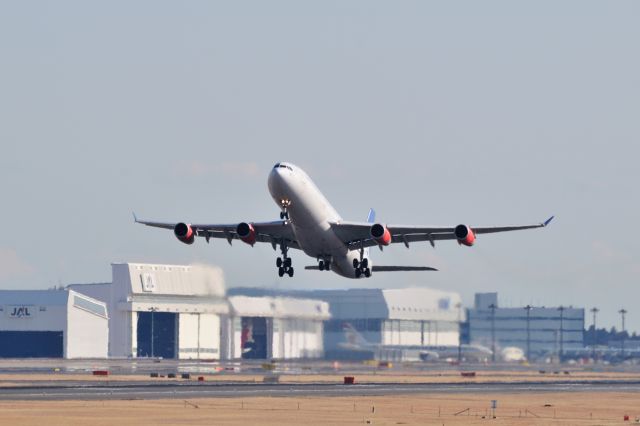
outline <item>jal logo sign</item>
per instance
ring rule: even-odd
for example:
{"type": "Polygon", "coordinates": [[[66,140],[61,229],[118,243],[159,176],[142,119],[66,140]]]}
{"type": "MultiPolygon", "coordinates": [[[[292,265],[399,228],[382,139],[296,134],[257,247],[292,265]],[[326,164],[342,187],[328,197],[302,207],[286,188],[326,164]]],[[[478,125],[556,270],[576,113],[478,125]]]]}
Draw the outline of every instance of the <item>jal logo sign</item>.
{"type": "Polygon", "coordinates": [[[35,311],[33,306],[25,305],[17,305],[13,306],[8,306],[5,310],[7,314],[10,318],[20,319],[27,318],[31,318],[35,315],[35,311]]]}

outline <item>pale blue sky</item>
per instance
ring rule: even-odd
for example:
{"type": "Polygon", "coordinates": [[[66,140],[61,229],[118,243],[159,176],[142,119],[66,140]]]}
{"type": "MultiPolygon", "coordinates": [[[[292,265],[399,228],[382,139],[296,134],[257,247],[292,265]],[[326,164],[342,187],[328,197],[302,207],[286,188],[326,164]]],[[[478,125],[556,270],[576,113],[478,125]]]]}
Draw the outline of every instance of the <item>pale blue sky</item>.
{"type": "Polygon", "coordinates": [[[499,291],[502,304],[599,306],[601,324],[619,326],[618,308],[627,307],[629,327],[640,331],[640,315],[632,302],[640,297],[638,166],[640,119],[640,2],[375,2],[371,1],[301,2],[0,2],[0,188],[3,195],[0,246],[0,288],[41,288],[60,283],[110,280],[110,261],[205,262],[223,266],[229,284],[321,288],[421,285],[459,291],[468,303],[476,291],[499,291]],[[301,270],[315,261],[294,253],[295,278],[278,279],[271,248],[221,242],[183,246],[169,233],[133,225],[130,210],[147,219],[228,222],[275,219],[279,212],[267,193],[266,178],[272,164],[283,159],[304,167],[346,220],[365,220],[369,206],[376,208],[379,220],[390,223],[487,225],[538,222],[555,213],[558,219],[547,230],[481,237],[472,249],[444,242],[433,249],[425,243],[373,252],[377,264],[425,264],[441,268],[440,273],[377,274],[370,280],[351,281],[326,273],[301,270]]]}

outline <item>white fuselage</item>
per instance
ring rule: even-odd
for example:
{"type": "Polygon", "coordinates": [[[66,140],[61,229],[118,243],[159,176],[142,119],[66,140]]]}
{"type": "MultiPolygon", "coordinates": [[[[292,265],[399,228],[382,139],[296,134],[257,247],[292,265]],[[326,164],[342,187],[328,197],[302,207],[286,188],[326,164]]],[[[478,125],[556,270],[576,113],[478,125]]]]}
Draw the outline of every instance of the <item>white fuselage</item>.
{"type": "MultiPolygon", "coordinates": [[[[281,207],[283,199],[288,203],[287,210],[293,231],[300,248],[304,253],[313,258],[331,261],[331,269],[338,274],[350,278],[356,278],[353,263],[353,259],[359,259],[360,255],[358,251],[349,251],[343,242],[334,234],[329,222],[341,222],[341,217],[305,172],[300,168],[289,163],[278,163],[282,166],[273,168],[268,179],[268,187],[273,200],[281,207]]],[[[368,265],[372,265],[370,259],[368,265]]]]}

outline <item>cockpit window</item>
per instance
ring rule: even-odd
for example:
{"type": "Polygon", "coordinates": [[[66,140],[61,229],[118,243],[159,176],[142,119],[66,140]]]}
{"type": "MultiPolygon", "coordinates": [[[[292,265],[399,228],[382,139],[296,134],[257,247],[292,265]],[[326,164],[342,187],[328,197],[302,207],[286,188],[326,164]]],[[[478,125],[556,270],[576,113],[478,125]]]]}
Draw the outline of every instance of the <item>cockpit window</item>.
{"type": "Polygon", "coordinates": [[[291,171],[293,171],[292,167],[289,166],[284,164],[278,163],[276,163],[274,167],[274,169],[279,168],[285,168],[291,171]]]}

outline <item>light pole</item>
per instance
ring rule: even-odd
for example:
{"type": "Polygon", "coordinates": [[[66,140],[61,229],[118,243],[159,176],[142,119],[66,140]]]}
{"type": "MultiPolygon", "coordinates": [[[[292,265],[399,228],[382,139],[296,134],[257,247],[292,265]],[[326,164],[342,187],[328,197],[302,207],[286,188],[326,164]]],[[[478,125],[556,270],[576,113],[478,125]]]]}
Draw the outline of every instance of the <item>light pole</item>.
{"type": "Polygon", "coordinates": [[[621,356],[624,360],[624,353],[625,333],[625,316],[627,312],[623,307],[622,309],[621,309],[617,312],[621,314],[622,326],[622,331],[621,352],[621,356]]]}
{"type": "Polygon", "coordinates": [[[563,313],[566,308],[561,305],[558,309],[559,312],[560,310],[560,331],[559,329],[560,337],[560,345],[559,362],[562,363],[563,353],[563,313]]]}
{"type": "Polygon", "coordinates": [[[458,330],[459,334],[458,351],[458,365],[459,363],[460,365],[462,356],[461,355],[462,349],[461,351],[462,339],[462,333],[461,335],[462,323],[461,312],[462,304],[459,302],[455,305],[458,310],[458,330]]]}
{"type": "Polygon", "coordinates": [[[491,341],[492,359],[492,363],[495,363],[495,315],[496,305],[492,303],[492,304],[488,306],[491,311],[491,341]]]}
{"type": "Polygon", "coordinates": [[[599,311],[598,307],[593,307],[590,311],[593,315],[593,327],[592,356],[595,364],[596,358],[596,343],[597,339],[596,322],[596,316],[599,311]]]}
{"type": "Polygon", "coordinates": [[[153,359],[154,355],[154,313],[158,311],[158,307],[151,307],[147,309],[150,311],[151,315],[151,356],[153,359]]]}
{"type": "Polygon", "coordinates": [[[526,354],[527,360],[529,363],[531,359],[530,354],[530,312],[532,308],[531,304],[527,306],[525,306],[526,314],[526,340],[527,338],[526,345],[526,354]]]}

